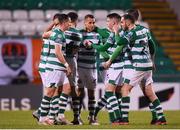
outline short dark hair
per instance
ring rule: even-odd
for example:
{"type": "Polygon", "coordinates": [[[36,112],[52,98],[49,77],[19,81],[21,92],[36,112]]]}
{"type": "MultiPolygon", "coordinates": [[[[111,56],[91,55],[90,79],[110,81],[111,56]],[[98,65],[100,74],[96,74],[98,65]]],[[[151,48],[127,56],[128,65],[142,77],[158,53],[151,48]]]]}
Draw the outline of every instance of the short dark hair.
{"type": "Polygon", "coordinates": [[[125,14],[121,17],[124,17],[125,20],[130,20],[132,24],[133,23],[134,24],[135,23],[135,19],[134,16],[133,16],[129,14],[125,14]]]}
{"type": "Polygon", "coordinates": [[[60,16],[61,14],[60,13],[56,13],[53,17],[53,21],[54,20],[60,16]]]}
{"type": "Polygon", "coordinates": [[[121,19],[121,16],[119,14],[115,13],[110,13],[112,14],[108,14],[107,17],[108,18],[112,19],[113,18],[118,20],[118,23],[121,19]]]}
{"type": "Polygon", "coordinates": [[[139,10],[137,9],[129,9],[125,11],[127,15],[128,14],[129,14],[133,16],[136,21],[138,20],[140,13],[139,15],[139,10]]]}
{"type": "Polygon", "coordinates": [[[78,14],[75,12],[70,12],[66,15],[68,15],[71,21],[72,22],[76,22],[78,19],[78,14]]]}
{"type": "Polygon", "coordinates": [[[95,18],[92,14],[88,14],[83,18],[85,19],[90,18],[94,19],[95,18]]]}
{"type": "Polygon", "coordinates": [[[63,24],[61,23],[65,22],[69,20],[69,16],[66,14],[61,14],[57,17],[58,19],[60,24],[63,24]]]}

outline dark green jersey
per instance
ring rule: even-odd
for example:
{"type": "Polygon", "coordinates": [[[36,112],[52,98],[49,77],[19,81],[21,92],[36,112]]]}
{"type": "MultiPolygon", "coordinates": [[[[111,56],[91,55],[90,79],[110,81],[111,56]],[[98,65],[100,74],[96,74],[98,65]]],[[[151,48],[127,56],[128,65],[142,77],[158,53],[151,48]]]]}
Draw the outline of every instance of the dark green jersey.
{"type": "Polygon", "coordinates": [[[98,32],[97,34],[97,29],[95,29],[91,32],[87,32],[86,30],[81,30],[81,31],[83,38],[82,42],[80,46],[80,48],[78,54],[78,67],[80,68],[95,69],[96,69],[97,65],[96,67],[96,63],[98,55],[98,54],[96,50],[92,48],[84,48],[86,47],[82,44],[87,40],[93,42],[91,43],[98,45],[96,44],[101,44],[102,40],[102,38],[99,34],[98,32]]]}
{"type": "Polygon", "coordinates": [[[75,56],[76,52],[75,54],[75,49],[77,49],[79,47],[82,40],[82,35],[79,30],[78,30],[75,28],[70,28],[69,30],[65,31],[66,43],[66,47],[65,52],[67,57],[71,57],[75,56]]]}

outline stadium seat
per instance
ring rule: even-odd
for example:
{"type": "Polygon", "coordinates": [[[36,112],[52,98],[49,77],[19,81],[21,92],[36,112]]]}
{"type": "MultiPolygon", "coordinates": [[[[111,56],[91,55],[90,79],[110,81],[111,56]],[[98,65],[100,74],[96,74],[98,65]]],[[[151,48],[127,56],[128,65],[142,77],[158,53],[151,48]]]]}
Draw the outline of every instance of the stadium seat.
{"type": "Polygon", "coordinates": [[[0,21],[3,20],[12,20],[12,15],[10,10],[0,10],[0,21]]]}
{"type": "Polygon", "coordinates": [[[45,20],[44,13],[44,11],[42,10],[30,10],[29,13],[29,19],[33,21],[34,20],[45,20]]]}
{"type": "Polygon", "coordinates": [[[42,33],[47,27],[49,23],[50,22],[41,21],[43,20],[37,20],[39,21],[34,21],[31,23],[35,25],[35,28],[38,35],[41,35],[42,33]]]}
{"type": "Polygon", "coordinates": [[[122,10],[117,9],[115,10],[110,10],[109,13],[116,13],[120,15],[120,16],[124,15],[125,12],[122,10]]]}
{"type": "Polygon", "coordinates": [[[79,20],[83,20],[85,16],[85,15],[90,14],[92,14],[92,11],[90,10],[79,10],[78,12],[79,20]]]}
{"type": "Polygon", "coordinates": [[[79,29],[83,29],[84,27],[84,21],[80,21],[77,25],[78,30],[79,29]]]}
{"type": "Polygon", "coordinates": [[[94,10],[94,15],[97,20],[105,20],[108,13],[108,11],[106,10],[94,10]]]}
{"type": "Polygon", "coordinates": [[[14,21],[19,20],[28,20],[28,12],[25,10],[14,10],[13,13],[13,20],[16,20],[14,21]]]}
{"type": "Polygon", "coordinates": [[[36,34],[36,28],[34,24],[35,23],[29,22],[25,23],[24,23],[20,26],[20,30],[22,34],[22,35],[27,36],[32,36],[36,34]]]}
{"type": "Polygon", "coordinates": [[[74,10],[62,10],[61,14],[62,13],[67,14],[67,13],[72,12],[77,12],[74,10]]]}
{"type": "Polygon", "coordinates": [[[96,26],[101,27],[99,28],[103,28],[107,27],[106,20],[99,20],[96,22],[96,26]]]}
{"type": "Polygon", "coordinates": [[[37,24],[36,27],[36,31],[39,36],[41,36],[47,27],[49,23],[50,22],[44,22],[40,24],[37,24]]]}
{"type": "Polygon", "coordinates": [[[45,19],[49,21],[50,19],[51,21],[53,17],[56,13],[60,13],[60,11],[59,10],[46,10],[45,13],[45,19]]]}
{"type": "Polygon", "coordinates": [[[3,31],[3,26],[0,22],[0,35],[3,35],[4,29],[3,31]]]}
{"type": "Polygon", "coordinates": [[[3,20],[1,21],[0,22],[0,23],[2,26],[6,24],[7,23],[13,22],[10,20],[3,20]]]}
{"type": "Polygon", "coordinates": [[[6,35],[13,36],[18,36],[20,33],[19,25],[15,22],[8,22],[10,23],[6,23],[4,26],[4,31],[6,35]]]}

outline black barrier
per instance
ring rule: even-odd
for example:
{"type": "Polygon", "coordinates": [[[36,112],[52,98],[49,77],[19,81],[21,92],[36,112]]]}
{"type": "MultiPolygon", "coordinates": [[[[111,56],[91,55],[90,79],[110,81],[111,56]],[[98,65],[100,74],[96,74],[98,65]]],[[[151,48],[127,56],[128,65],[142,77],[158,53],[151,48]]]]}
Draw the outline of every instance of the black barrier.
{"type": "Polygon", "coordinates": [[[41,99],[42,99],[42,89],[43,89],[41,85],[27,84],[23,84],[25,85],[8,85],[0,86],[0,110],[26,110],[37,109],[39,107],[41,99]]]}

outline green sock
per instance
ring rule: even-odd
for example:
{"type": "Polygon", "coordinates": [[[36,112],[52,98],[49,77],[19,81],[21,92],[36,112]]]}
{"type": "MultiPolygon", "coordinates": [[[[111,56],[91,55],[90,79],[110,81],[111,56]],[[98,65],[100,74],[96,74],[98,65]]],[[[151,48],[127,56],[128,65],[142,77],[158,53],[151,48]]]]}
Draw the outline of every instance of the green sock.
{"type": "Polygon", "coordinates": [[[63,116],[64,116],[64,113],[67,105],[68,99],[68,95],[64,93],[61,93],[59,100],[59,111],[58,115],[63,116]]]}
{"type": "Polygon", "coordinates": [[[105,95],[103,97],[99,99],[97,105],[95,109],[95,117],[97,117],[98,112],[105,106],[107,105],[107,100],[106,102],[107,99],[105,95]]]}
{"type": "Polygon", "coordinates": [[[129,120],[128,121],[129,111],[130,97],[128,96],[124,97],[122,97],[121,107],[122,117],[124,121],[128,122],[129,120]]]}
{"type": "Polygon", "coordinates": [[[115,121],[116,121],[116,117],[114,112],[110,105],[108,104],[107,103],[107,108],[109,116],[110,121],[111,123],[115,121]]]}
{"type": "Polygon", "coordinates": [[[94,116],[95,110],[95,106],[96,102],[94,96],[93,98],[89,98],[88,104],[89,114],[90,117],[94,116]]]}
{"type": "Polygon", "coordinates": [[[78,97],[72,97],[72,106],[75,120],[76,119],[79,117],[80,102],[80,98],[78,97]]]}
{"type": "Polygon", "coordinates": [[[157,116],[156,111],[152,103],[150,103],[149,106],[149,108],[151,112],[152,116],[152,120],[157,120],[157,116]]]}
{"type": "Polygon", "coordinates": [[[117,120],[119,120],[121,117],[121,111],[120,113],[118,102],[116,97],[114,93],[112,92],[105,92],[105,94],[107,97],[107,103],[110,105],[114,112],[117,120]]]}
{"type": "Polygon", "coordinates": [[[55,119],[55,117],[58,113],[59,106],[58,102],[59,104],[59,96],[54,96],[51,101],[50,109],[49,114],[49,118],[51,119],[55,119]]]}
{"type": "Polygon", "coordinates": [[[159,99],[157,99],[152,102],[152,103],[157,113],[157,118],[159,119],[163,118],[164,119],[165,118],[162,107],[160,104],[160,103],[159,99]]]}
{"type": "Polygon", "coordinates": [[[43,117],[47,116],[50,108],[50,102],[52,98],[47,96],[44,96],[41,103],[41,107],[40,110],[41,108],[40,116],[43,117]]]}

